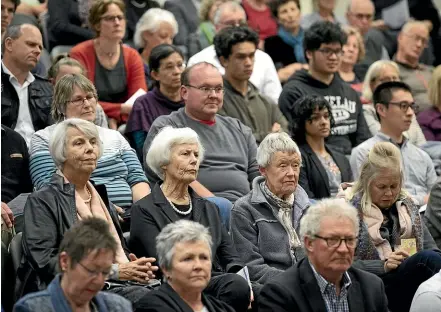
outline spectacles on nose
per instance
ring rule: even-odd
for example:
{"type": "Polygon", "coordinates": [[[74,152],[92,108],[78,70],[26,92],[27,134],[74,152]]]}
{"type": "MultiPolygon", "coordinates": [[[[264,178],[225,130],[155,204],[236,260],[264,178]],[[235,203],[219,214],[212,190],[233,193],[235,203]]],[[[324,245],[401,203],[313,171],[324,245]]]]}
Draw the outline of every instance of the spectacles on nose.
{"type": "Polygon", "coordinates": [[[114,22],[116,18],[120,23],[123,20],[125,20],[125,16],[123,15],[115,15],[113,16],[103,16],[101,19],[107,22],[114,22]]]}
{"type": "Polygon", "coordinates": [[[225,89],[223,87],[217,86],[219,87],[213,87],[199,86],[185,85],[188,87],[192,88],[197,89],[206,95],[210,95],[213,90],[217,95],[219,95],[223,94],[225,89]]]}
{"type": "Polygon", "coordinates": [[[427,48],[428,46],[429,40],[426,38],[420,36],[416,34],[407,34],[405,33],[404,35],[411,39],[413,41],[417,42],[421,42],[422,45],[427,48]]]}
{"type": "Polygon", "coordinates": [[[388,104],[394,105],[399,107],[403,112],[407,112],[410,107],[413,111],[417,111],[419,107],[415,102],[411,102],[411,103],[404,101],[400,102],[389,102],[388,104]]]}
{"type": "Polygon", "coordinates": [[[326,241],[328,247],[333,248],[339,248],[343,240],[344,241],[345,241],[346,246],[349,248],[354,248],[357,246],[358,242],[358,238],[352,237],[341,238],[339,237],[323,237],[318,235],[314,235],[315,238],[318,238],[323,240],[326,241]]]}
{"type": "Polygon", "coordinates": [[[328,58],[332,55],[334,54],[338,57],[341,57],[343,54],[343,50],[341,49],[336,50],[327,48],[322,48],[317,50],[317,51],[321,52],[324,56],[328,58]]]}
{"type": "Polygon", "coordinates": [[[103,275],[104,279],[107,279],[110,274],[112,273],[111,268],[110,270],[98,271],[92,270],[88,268],[79,262],[78,263],[88,274],[90,278],[95,278],[99,276],[100,274],[103,275]]]}
{"type": "Polygon", "coordinates": [[[69,101],[67,101],[67,103],[71,103],[76,106],[84,106],[86,100],[90,103],[92,104],[96,102],[96,100],[95,96],[91,95],[89,95],[83,98],[80,98],[69,101]]]}
{"type": "Polygon", "coordinates": [[[236,27],[243,26],[247,26],[247,22],[243,20],[230,20],[232,21],[227,21],[219,23],[225,26],[236,27]]]}

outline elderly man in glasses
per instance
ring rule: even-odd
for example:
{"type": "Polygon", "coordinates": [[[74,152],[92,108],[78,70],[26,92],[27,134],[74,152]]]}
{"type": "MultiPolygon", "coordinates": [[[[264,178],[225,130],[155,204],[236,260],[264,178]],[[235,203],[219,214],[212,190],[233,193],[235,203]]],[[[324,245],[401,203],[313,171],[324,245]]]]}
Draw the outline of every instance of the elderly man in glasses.
{"type": "Polygon", "coordinates": [[[353,311],[388,311],[386,297],[383,283],[380,278],[370,273],[356,269],[351,267],[358,241],[359,225],[358,211],[350,205],[339,199],[328,199],[319,202],[309,208],[306,214],[300,221],[300,234],[307,256],[292,267],[266,284],[263,288],[258,303],[260,312],[279,311],[301,311],[305,312],[320,311],[340,312],[353,311]]]}
{"type": "Polygon", "coordinates": [[[437,178],[433,163],[428,154],[410,142],[403,133],[409,129],[414,114],[417,109],[412,93],[411,88],[403,82],[394,81],[384,83],[378,86],[373,95],[373,101],[381,126],[380,130],[375,136],[356,147],[352,152],[350,160],[351,168],[355,179],[357,180],[359,176],[361,167],[368,155],[369,150],[378,142],[392,142],[401,150],[402,163],[405,176],[405,187],[418,205],[423,205],[427,202],[429,193],[432,187],[436,182],[437,178]]]}

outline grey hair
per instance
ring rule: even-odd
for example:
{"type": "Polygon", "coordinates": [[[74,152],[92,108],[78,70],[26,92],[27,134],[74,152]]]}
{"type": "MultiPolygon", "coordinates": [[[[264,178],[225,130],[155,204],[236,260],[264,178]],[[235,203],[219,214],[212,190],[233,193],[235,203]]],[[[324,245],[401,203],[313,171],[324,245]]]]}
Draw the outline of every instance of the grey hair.
{"type": "Polygon", "coordinates": [[[208,228],[199,223],[187,220],[182,220],[166,225],[161,231],[156,238],[156,248],[159,266],[167,270],[172,270],[172,263],[175,251],[175,248],[178,243],[192,242],[196,242],[200,241],[204,242],[209,246],[210,258],[212,258],[212,239],[210,234],[208,228]]]}
{"type": "Polygon", "coordinates": [[[146,160],[147,164],[158,176],[162,181],[164,178],[164,173],[162,167],[169,164],[170,162],[171,151],[174,146],[185,144],[197,144],[199,149],[199,156],[198,158],[199,164],[202,162],[204,154],[204,149],[200,141],[197,133],[192,129],[187,127],[185,128],[174,128],[170,126],[166,126],[160,130],[153,140],[147,153],[146,160]]]}
{"type": "Polygon", "coordinates": [[[362,97],[369,101],[372,101],[373,93],[374,90],[371,90],[371,83],[377,79],[380,75],[382,71],[385,67],[389,66],[395,69],[399,75],[400,73],[398,65],[393,61],[387,60],[380,60],[371,64],[365,76],[362,89],[362,97]]]}
{"type": "Polygon", "coordinates": [[[85,134],[88,139],[95,138],[97,139],[98,149],[99,149],[98,160],[102,155],[103,151],[102,144],[99,134],[97,126],[93,123],[82,119],[76,118],[71,118],[63,121],[57,124],[54,129],[51,135],[49,143],[49,150],[52,157],[54,161],[55,165],[58,169],[62,169],[65,162],[67,158],[66,151],[66,144],[68,140],[67,134],[67,130],[71,127],[75,128],[85,134]]]}
{"type": "Polygon", "coordinates": [[[355,236],[358,237],[359,231],[359,218],[357,209],[343,199],[341,198],[334,198],[330,199],[325,199],[317,202],[313,205],[309,207],[306,213],[302,218],[300,222],[300,236],[303,243],[305,237],[313,238],[321,232],[321,221],[326,217],[332,217],[338,219],[346,217],[353,223],[355,231],[355,236]]]}
{"type": "Polygon", "coordinates": [[[220,23],[220,19],[224,11],[228,10],[235,11],[241,11],[246,16],[245,10],[243,8],[239,2],[235,1],[232,0],[221,4],[217,9],[214,15],[213,22],[215,26],[219,24],[220,23]]]}
{"type": "Polygon", "coordinates": [[[178,32],[178,24],[173,14],[166,10],[158,8],[151,8],[144,13],[137,23],[135,32],[134,37],[134,42],[136,47],[141,48],[145,47],[146,43],[142,37],[144,31],[154,32],[158,31],[161,23],[164,22],[168,23],[172,26],[174,34],[175,37],[178,32]]]}
{"type": "Polygon", "coordinates": [[[14,40],[18,39],[23,33],[22,30],[22,26],[25,25],[31,25],[29,24],[22,24],[18,25],[14,25],[8,26],[3,37],[1,51],[3,55],[5,51],[5,43],[8,38],[14,40]]]}
{"type": "Polygon", "coordinates": [[[301,157],[301,153],[297,145],[291,138],[287,133],[283,132],[269,133],[260,144],[257,150],[256,158],[257,162],[260,167],[265,168],[269,165],[272,160],[273,155],[277,152],[296,153],[301,157]]]}

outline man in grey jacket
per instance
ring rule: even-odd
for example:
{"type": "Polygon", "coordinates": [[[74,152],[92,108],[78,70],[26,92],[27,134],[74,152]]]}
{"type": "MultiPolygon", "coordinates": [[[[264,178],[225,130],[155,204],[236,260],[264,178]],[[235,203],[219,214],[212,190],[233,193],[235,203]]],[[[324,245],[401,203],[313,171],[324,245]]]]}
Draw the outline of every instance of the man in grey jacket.
{"type": "Polygon", "coordinates": [[[430,193],[429,202],[428,200],[427,208],[424,215],[424,220],[428,228],[438,247],[441,249],[441,176],[433,187],[430,193]]]}

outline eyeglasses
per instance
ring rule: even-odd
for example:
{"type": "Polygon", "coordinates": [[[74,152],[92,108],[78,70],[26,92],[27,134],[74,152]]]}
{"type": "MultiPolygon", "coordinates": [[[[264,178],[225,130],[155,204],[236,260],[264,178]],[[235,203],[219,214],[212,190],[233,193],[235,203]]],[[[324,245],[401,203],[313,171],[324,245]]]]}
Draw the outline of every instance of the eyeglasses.
{"type": "Polygon", "coordinates": [[[419,106],[414,102],[408,103],[410,102],[403,101],[401,102],[389,102],[388,104],[394,105],[399,107],[403,112],[407,112],[409,108],[409,107],[414,111],[418,110],[419,106]]]}
{"type": "Polygon", "coordinates": [[[321,52],[323,55],[329,58],[332,54],[334,54],[338,57],[341,57],[343,54],[343,50],[341,49],[335,50],[327,48],[322,48],[317,50],[317,51],[321,52]]]}
{"type": "Polygon", "coordinates": [[[413,40],[411,41],[416,41],[416,42],[420,41],[424,47],[428,48],[429,41],[428,39],[420,36],[416,34],[410,34],[404,33],[404,35],[411,39],[413,40]]]}
{"type": "Polygon", "coordinates": [[[346,246],[349,248],[354,248],[357,246],[358,242],[358,238],[352,237],[343,238],[335,237],[322,237],[318,235],[314,235],[315,238],[318,238],[323,240],[327,242],[328,247],[333,248],[339,248],[343,240],[344,241],[345,241],[346,246]]]}
{"type": "Polygon", "coordinates": [[[215,94],[219,95],[223,94],[225,89],[223,87],[217,86],[219,87],[213,87],[199,86],[185,85],[188,87],[197,89],[204,93],[206,95],[210,95],[213,90],[215,93],[215,94]]]}
{"type": "Polygon", "coordinates": [[[220,22],[221,25],[233,27],[247,26],[247,22],[241,19],[242,20],[233,20],[222,22],[220,22]]]}
{"type": "Polygon", "coordinates": [[[67,103],[71,103],[76,106],[83,106],[86,100],[89,102],[87,103],[95,103],[96,101],[96,99],[94,95],[89,95],[84,98],[74,99],[76,100],[67,101],[67,103]]]}
{"type": "Polygon", "coordinates": [[[112,16],[104,16],[100,18],[106,22],[114,22],[116,18],[120,23],[123,20],[125,20],[125,16],[123,15],[116,15],[112,16]]]}
{"type": "Polygon", "coordinates": [[[98,271],[92,270],[88,268],[79,262],[78,263],[88,274],[90,278],[95,278],[99,276],[101,274],[103,275],[104,279],[108,279],[107,278],[112,272],[112,270],[98,271]]]}

